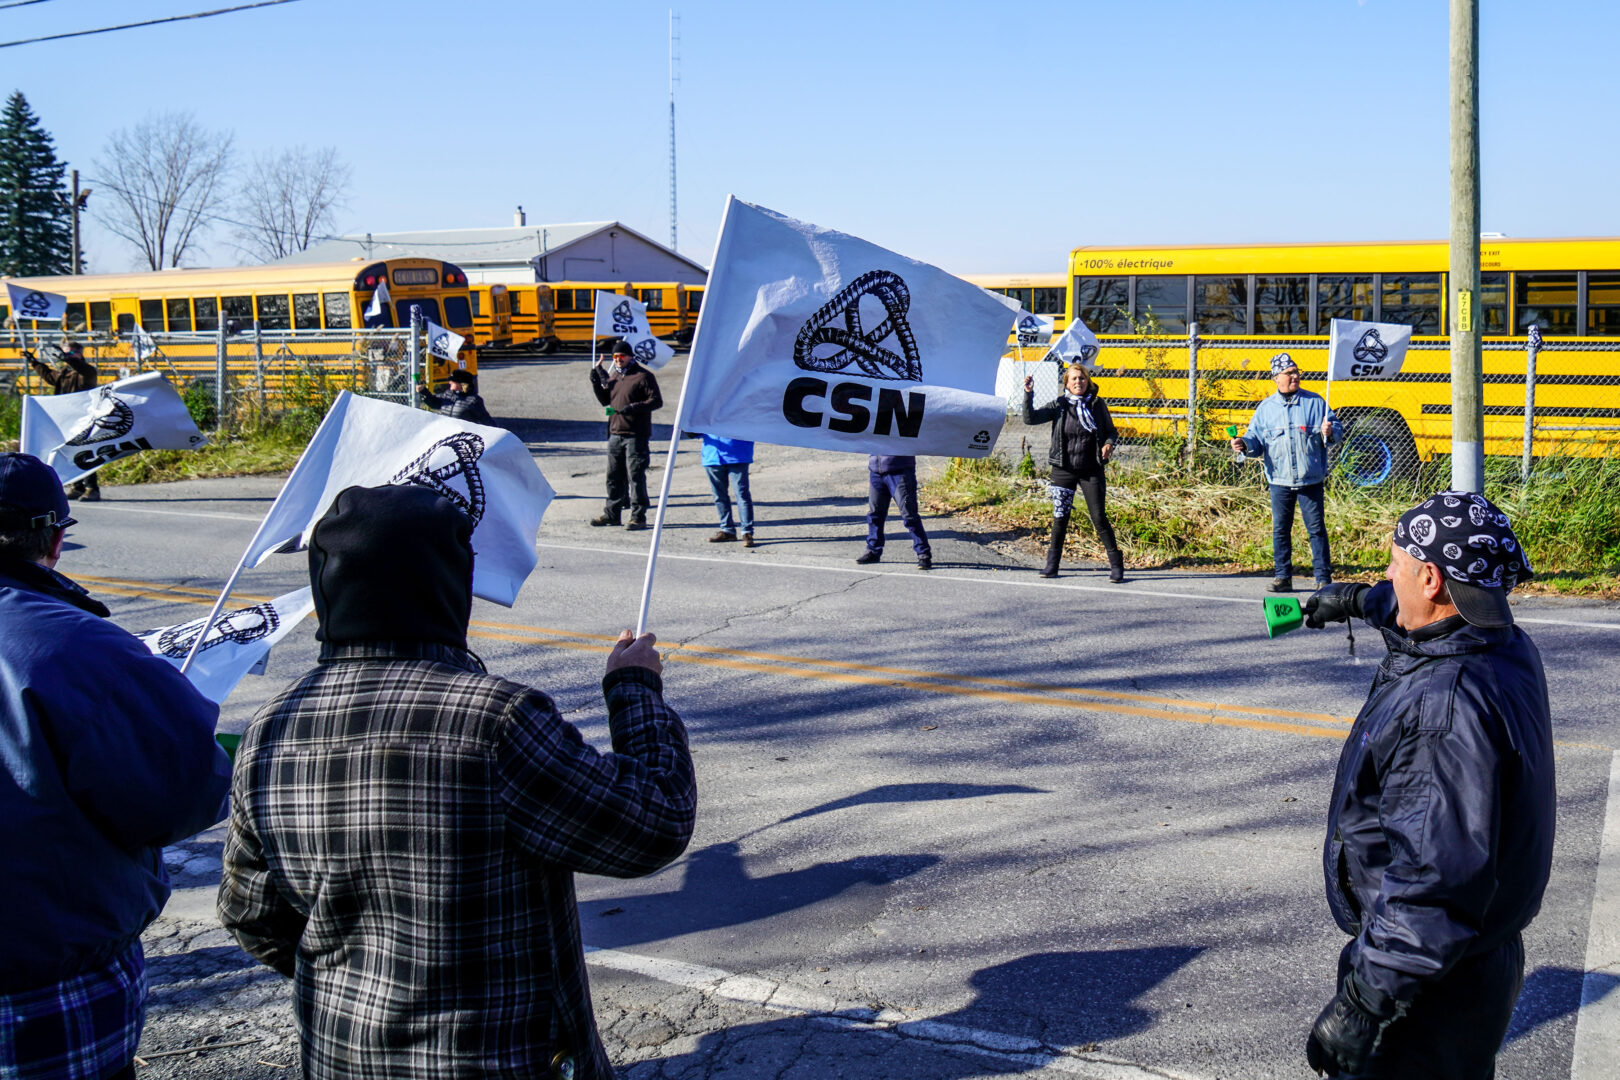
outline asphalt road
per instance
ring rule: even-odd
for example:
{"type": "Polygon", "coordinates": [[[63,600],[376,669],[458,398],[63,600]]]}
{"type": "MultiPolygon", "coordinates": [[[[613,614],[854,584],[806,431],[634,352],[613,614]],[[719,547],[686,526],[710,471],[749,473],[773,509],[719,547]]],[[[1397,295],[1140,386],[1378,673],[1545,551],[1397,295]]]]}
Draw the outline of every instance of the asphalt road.
{"type": "MultiPolygon", "coordinates": [[[[1320,836],[1340,741],[1363,698],[1380,648],[1372,634],[1357,635],[1361,659],[1349,658],[1343,633],[1303,631],[1268,642],[1258,606],[1265,578],[1136,569],[1121,587],[1094,568],[1040,581],[1031,555],[959,521],[931,520],[936,570],[914,570],[903,536],[891,538],[885,563],[859,568],[864,461],[764,446],[753,474],[761,547],[709,544],[714,512],[693,454],[678,467],[649,626],[666,646],[666,695],[690,725],[700,788],[700,823],[685,857],[638,882],[580,878],[581,915],[603,1033],[625,1077],[976,1077],[998,1075],[1304,1077],[1303,1034],[1330,992],[1340,936],[1321,896],[1320,836]]],[[[635,620],[649,535],[586,525],[599,508],[602,425],[577,358],[486,368],[483,390],[496,417],[547,416],[513,422],[560,493],[540,531],[540,564],[512,610],[478,602],[472,644],[492,671],[545,688],[590,740],[607,743],[599,680],[607,638],[635,620]]],[[[1559,837],[1551,888],[1527,939],[1527,982],[1499,1072],[1509,1078],[1570,1077],[1613,756],[1620,727],[1611,707],[1620,664],[1620,609],[1532,599],[1516,609],[1546,657],[1558,741],[1559,837]]],[[[169,853],[180,890],[147,941],[154,956],[152,1014],[142,1054],[252,1038],[213,1053],[148,1058],[147,1076],[296,1076],[285,985],[249,962],[210,921],[219,843],[217,830],[169,853]]],[[[108,600],[120,624],[137,631],[194,617],[227,575],[279,482],[247,478],[108,490],[108,502],[83,506],[62,568],[108,600]]],[[[240,730],[258,705],[313,663],[313,621],[276,650],[265,677],[247,679],[224,708],[223,729],[240,730]]],[[[272,596],[305,583],[302,557],[279,555],[240,584],[242,596],[272,596]]],[[[1586,990],[1601,999],[1617,980],[1598,977],[1586,990]]],[[[673,410],[679,368],[664,379],[673,410]]]]}

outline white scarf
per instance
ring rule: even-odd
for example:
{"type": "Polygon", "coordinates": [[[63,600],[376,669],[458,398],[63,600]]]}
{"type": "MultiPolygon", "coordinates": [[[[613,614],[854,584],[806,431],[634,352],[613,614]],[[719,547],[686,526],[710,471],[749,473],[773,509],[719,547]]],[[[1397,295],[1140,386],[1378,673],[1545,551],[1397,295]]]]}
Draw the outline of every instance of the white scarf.
{"type": "Polygon", "coordinates": [[[1076,396],[1066,391],[1063,396],[1074,407],[1077,418],[1083,430],[1090,432],[1096,432],[1097,427],[1095,419],[1089,408],[1089,400],[1095,397],[1094,392],[1081,396],[1076,396]]]}

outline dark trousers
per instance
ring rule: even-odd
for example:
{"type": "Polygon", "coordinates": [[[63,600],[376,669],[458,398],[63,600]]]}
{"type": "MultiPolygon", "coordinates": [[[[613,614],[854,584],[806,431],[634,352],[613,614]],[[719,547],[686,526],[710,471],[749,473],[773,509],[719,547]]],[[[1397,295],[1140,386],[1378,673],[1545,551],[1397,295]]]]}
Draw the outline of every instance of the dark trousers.
{"type": "MultiPolygon", "coordinates": [[[[1517,935],[1492,951],[1460,960],[1445,977],[1424,987],[1403,1016],[1388,1025],[1367,1070],[1344,1080],[1490,1080],[1495,1074],[1495,1059],[1507,1032],[1523,980],[1524,955],[1521,937],[1517,935]]],[[[1341,983],[1348,970],[1349,944],[1341,954],[1339,967],[1341,983]]]]}
{"type": "Polygon", "coordinates": [[[1315,580],[1319,583],[1331,582],[1331,564],[1327,532],[1325,527],[1323,483],[1295,488],[1271,485],[1270,492],[1273,523],[1274,575],[1279,578],[1292,577],[1292,531],[1296,501],[1308,533],[1315,580]]]}
{"type": "Polygon", "coordinates": [[[1049,481],[1050,486],[1059,491],[1067,489],[1071,494],[1066,501],[1054,491],[1054,517],[1067,517],[1072,504],[1072,493],[1078,491],[1083,496],[1089,516],[1099,540],[1107,552],[1117,549],[1115,533],[1106,512],[1106,476],[1102,472],[1092,476],[1082,476],[1059,467],[1053,467],[1049,481]]]}
{"type": "Polygon", "coordinates": [[[650,455],[648,438],[613,433],[608,438],[605,513],[616,519],[624,509],[630,509],[632,520],[644,520],[649,506],[646,482],[646,473],[650,455]]]}
{"type": "Polygon", "coordinates": [[[931,549],[921,521],[917,499],[917,482],[915,473],[881,474],[869,473],[869,497],[867,549],[881,554],[884,546],[884,528],[891,500],[899,507],[903,522],[912,539],[914,550],[918,558],[931,558],[931,549]]]}
{"type": "Polygon", "coordinates": [[[735,535],[737,528],[730,496],[730,487],[734,477],[742,530],[746,533],[753,533],[754,515],[749,482],[749,463],[705,465],[719,518],[721,532],[735,535]]]}
{"type": "Polygon", "coordinates": [[[99,492],[99,481],[97,472],[92,472],[69,485],[68,492],[75,495],[81,495],[91,491],[99,492]]]}

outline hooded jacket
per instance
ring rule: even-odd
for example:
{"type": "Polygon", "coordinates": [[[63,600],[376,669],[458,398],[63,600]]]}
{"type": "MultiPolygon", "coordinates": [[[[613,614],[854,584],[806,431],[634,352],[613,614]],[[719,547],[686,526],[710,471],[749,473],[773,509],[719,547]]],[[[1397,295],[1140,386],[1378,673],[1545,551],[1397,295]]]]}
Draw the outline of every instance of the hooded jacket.
{"type": "Polygon", "coordinates": [[[0,556],[0,863],[7,879],[0,891],[0,947],[0,994],[40,988],[100,967],[125,949],[157,915],[171,892],[160,850],[223,819],[231,765],[213,737],[218,707],[201,696],[176,669],[106,618],[107,609],[63,576],[36,563],[0,556]]]}
{"type": "Polygon", "coordinates": [[[1520,628],[1478,629],[1456,616],[1408,635],[1396,627],[1393,585],[1383,581],[1363,595],[1364,620],[1382,631],[1389,651],[1340,755],[1323,854],[1327,898],[1338,926],[1354,938],[1350,960],[1365,982],[1400,1001],[1410,1001],[1425,983],[1443,977],[1460,959],[1490,951],[1522,931],[1538,911],[1552,863],[1556,791],[1548,691],[1538,650],[1520,628]]]}

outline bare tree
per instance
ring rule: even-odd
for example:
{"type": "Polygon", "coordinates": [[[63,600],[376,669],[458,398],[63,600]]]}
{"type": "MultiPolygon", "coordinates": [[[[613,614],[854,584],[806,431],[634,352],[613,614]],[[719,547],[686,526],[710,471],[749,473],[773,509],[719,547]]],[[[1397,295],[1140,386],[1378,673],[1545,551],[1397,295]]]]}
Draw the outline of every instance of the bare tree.
{"type": "Polygon", "coordinates": [[[251,172],[238,195],[239,215],[244,219],[238,235],[243,252],[270,261],[307,249],[332,223],[333,210],[345,204],[352,170],[338,159],[335,146],[312,150],[302,146],[255,158],[251,172]]]}
{"type": "Polygon", "coordinates": [[[230,165],[233,135],[205,130],[190,113],[167,113],[149,117],[132,127],[114,132],[96,163],[99,185],[110,193],[98,218],[110,230],[139,248],[151,269],[179,266],[189,250],[198,245],[198,233],[226,200],[224,181],[230,165]]]}

